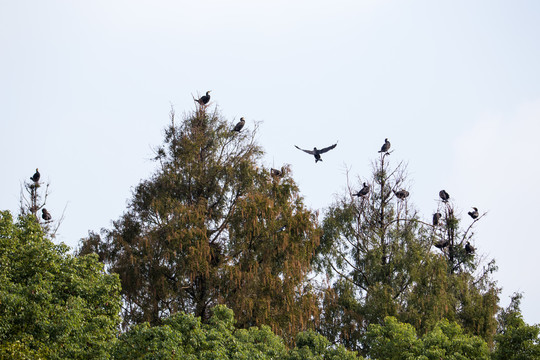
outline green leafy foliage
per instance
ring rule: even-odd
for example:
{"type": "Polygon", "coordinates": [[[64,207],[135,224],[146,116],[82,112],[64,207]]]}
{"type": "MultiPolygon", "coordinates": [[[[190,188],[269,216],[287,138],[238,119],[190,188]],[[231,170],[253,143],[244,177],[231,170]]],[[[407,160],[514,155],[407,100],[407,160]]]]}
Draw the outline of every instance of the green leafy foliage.
{"type": "Polygon", "coordinates": [[[119,281],[117,275],[106,275],[101,264],[95,255],[76,257],[69,255],[67,246],[54,244],[44,236],[42,228],[32,215],[22,216],[14,223],[10,213],[4,210],[0,215],[0,352],[3,358],[98,359],[107,358],[110,345],[114,340],[120,320],[118,315],[121,305],[119,281]]]}

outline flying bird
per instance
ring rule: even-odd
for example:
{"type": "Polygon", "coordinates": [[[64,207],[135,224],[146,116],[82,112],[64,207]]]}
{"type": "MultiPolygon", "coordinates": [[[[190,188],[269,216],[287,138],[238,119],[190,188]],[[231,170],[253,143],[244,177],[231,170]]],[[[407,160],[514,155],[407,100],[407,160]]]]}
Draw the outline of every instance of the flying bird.
{"type": "Polygon", "coordinates": [[[387,138],[386,137],[385,142],[382,146],[380,151],[378,152],[381,153],[387,153],[391,146],[391,145],[387,138]]]}
{"type": "Polygon", "coordinates": [[[468,212],[468,213],[472,218],[473,219],[477,219],[479,215],[478,209],[475,207],[471,207],[475,210],[473,211],[468,212]]]}
{"type": "Polygon", "coordinates": [[[448,202],[450,196],[449,195],[445,190],[441,190],[439,193],[439,195],[443,202],[448,202]]]}
{"type": "Polygon", "coordinates": [[[238,132],[240,132],[243,127],[244,127],[245,123],[245,121],[243,117],[241,117],[240,120],[231,131],[238,132]]]}
{"type": "Polygon", "coordinates": [[[449,240],[441,240],[437,242],[433,245],[436,247],[442,250],[444,248],[448,246],[449,244],[449,240]]]}
{"type": "Polygon", "coordinates": [[[280,178],[284,176],[285,171],[284,167],[281,167],[281,170],[276,169],[272,168],[271,169],[271,175],[273,176],[280,177],[280,178]]]}
{"type": "Polygon", "coordinates": [[[465,250],[467,254],[473,254],[475,252],[475,248],[467,241],[465,246],[465,250]]]}
{"type": "Polygon", "coordinates": [[[395,194],[398,199],[403,200],[409,196],[409,192],[407,190],[403,190],[403,189],[396,192],[394,189],[394,192],[395,194]]]}
{"type": "Polygon", "coordinates": [[[439,221],[442,215],[442,214],[438,212],[433,215],[433,226],[437,226],[439,225],[439,221]]]}
{"type": "Polygon", "coordinates": [[[314,146],[313,150],[308,150],[302,149],[299,147],[295,145],[296,148],[305,152],[309,154],[314,155],[315,159],[315,163],[319,162],[317,161],[322,161],[320,154],[324,153],[335,148],[337,145],[337,143],[335,144],[322,149],[318,149],[315,147],[314,146]]]}
{"type": "Polygon", "coordinates": [[[352,195],[354,196],[361,197],[367,195],[369,193],[370,189],[370,185],[364,182],[363,184],[363,188],[360,190],[355,194],[352,195]]]}
{"type": "Polygon", "coordinates": [[[211,90],[206,92],[206,95],[203,96],[198,99],[193,98],[195,99],[193,100],[197,102],[201,105],[205,105],[209,103],[210,99],[210,94],[211,90]]]}
{"type": "Polygon", "coordinates": [[[36,167],[36,171],[30,179],[36,183],[39,182],[40,178],[40,174],[37,168],[36,167]]]}
{"type": "Polygon", "coordinates": [[[50,221],[52,218],[51,214],[44,208],[42,210],[42,218],[46,221],[50,221]]]}

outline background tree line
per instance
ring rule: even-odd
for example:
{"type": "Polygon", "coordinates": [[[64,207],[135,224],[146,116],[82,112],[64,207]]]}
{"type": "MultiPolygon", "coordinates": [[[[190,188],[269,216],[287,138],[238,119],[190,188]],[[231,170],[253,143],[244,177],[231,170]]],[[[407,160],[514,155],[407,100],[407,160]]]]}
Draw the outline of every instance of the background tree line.
{"type": "Polygon", "coordinates": [[[235,125],[202,104],[178,123],[172,111],[163,144],[155,149],[158,170],[135,188],[127,210],[109,229],[89,233],[72,256],[64,246],[52,244],[47,227],[40,226],[35,216],[23,215],[15,223],[8,212],[1,213],[1,352],[16,358],[217,358],[350,359],[366,356],[376,359],[438,358],[538,358],[538,327],[525,324],[520,314],[518,294],[507,309],[499,309],[499,290],[490,275],[496,270],[494,262],[481,262],[477,253],[466,245],[475,241],[471,230],[478,219],[458,219],[453,201],[439,202],[435,211],[441,218],[425,220],[409,203],[405,165],[399,163],[393,167],[388,153],[383,152],[373,162],[371,177],[348,181],[348,190],[327,208],[320,222],[316,211],[306,207],[288,165],[277,171],[262,166],[263,149],[256,142],[257,127],[233,131],[235,125]],[[357,190],[364,187],[370,188],[366,194],[357,190]]]}

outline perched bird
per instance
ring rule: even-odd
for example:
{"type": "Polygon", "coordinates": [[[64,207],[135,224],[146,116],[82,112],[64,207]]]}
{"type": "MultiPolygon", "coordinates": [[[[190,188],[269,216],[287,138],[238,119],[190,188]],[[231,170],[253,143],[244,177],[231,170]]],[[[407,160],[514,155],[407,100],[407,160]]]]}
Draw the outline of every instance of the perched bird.
{"type": "Polygon", "coordinates": [[[211,90],[206,92],[206,95],[203,96],[198,99],[193,98],[195,99],[193,100],[197,102],[201,105],[205,105],[209,103],[210,99],[210,94],[211,90]]]}
{"type": "Polygon", "coordinates": [[[442,215],[442,214],[438,212],[433,215],[433,226],[437,226],[439,225],[439,221],[442,215]]]}
{"type": "Polygon", "coordinates": [[[282,232],[286,230],[286,225],[283,226],[279,229],[275,232],[277,233],[282,232]]]}
{"type": "Polygon", "coordinates": [[[449,244],[449,240],[441,240],[437,242],[433,245],[436,247],[440,249],[442,249],[448,246],[449,244]]]}
{"type": "Polygon", "coordinates": [[[407,197],[409,196],[409,192],[407,190],[403,190],[403,189],[396,192],[394,189],[394,192],[395,194],[398,199],[403,200],[407,197]]]}
{"type": "Polygon", "coordinates": [[[273,176],[280,177],[280,178],[284,176],[285,171],[284,167],[281,167],[281,170],[276,169],[272,168],[271,169],[271,175],[273,176]]]}
{"type": "Polygon", "coordinates": [[[40,174],[37,168],[36,167],[36,171],[30,179],[36,183],[39,182],[40,178],[40,174]]]}
{"type": "Polygon", "coordinates": [[[42,210],[42,218],[46,221],[50,221],[52,218],[51,214],[44,208],[42,210]]]}
{"type": "Polygon", "coordinates": [[[380,151],[378,152],[381,153],[387,153],[391,146],[391,145],[387,138],[386,137],[385,142],[382,146],[380,151]]]}
{"type": "Polygon", "coordinates": [[[478,218],[479,214],[478,209],[475,207],[471,207],[475,210],[473,211],[468,212],[469,215],[474,219],[478,218]]]}
{"type": "Polygon", "coordinates": [[[355,194],[352,195],[355,196],[359,197],[364,196],[368,194],[370,190],[370,185],[364,182],[363,184],[363,188],[360,190],[355,194]]]}
{"type": "Polygon", "coordinates": [[[299,147],[295,145],[296,148],[305,152],[309,154],[314,155],[315,159],[315,162],[322,161],[320,154],[324,153],[335,148],[337,145],[337,143],[335,144],[319,150],[315,146],[313,150],[308,150],[302,149],[299,147]]]}
{"type": "Polygon", "coordinates": [[[467,254],[473,254],[475,252],[475,248],[467,241],[465,246],[465,250],[467,254]]]}
{"type": "Polygon", "coordinates": [[[243,117],[241,117],[240,120],[231,131],[240,132],[243,127],[244,127],[245,123],[245,121],[243,117]]]}
{"type": "Polygon", "coordinates": [[[445,190],[441,190],[439,193],[439,195],[443,202],[448,202],[450,196],[449,195],[445,190]]]}

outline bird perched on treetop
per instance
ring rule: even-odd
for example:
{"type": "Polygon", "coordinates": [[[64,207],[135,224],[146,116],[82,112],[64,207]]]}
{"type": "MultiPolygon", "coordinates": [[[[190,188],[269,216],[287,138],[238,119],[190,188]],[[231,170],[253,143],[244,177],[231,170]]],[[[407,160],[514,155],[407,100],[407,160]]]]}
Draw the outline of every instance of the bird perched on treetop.
{"type": "Polygon", "coordinates": [[[475,250],[475,248],[467,241],[465,246],[465,250],[467,254],[473,254],[475,250]]]}
{"type": "Polygon", "coordinates": [[[439,225],[439,221],[442,215],[440,215],[442,214],[438,212],[433,215],[433,226],[437,226],[439,225]]]}
{"type": "Polygon", "coordinates": [[[370,190],[370,185],[364,182],[363,184],[363,188],[360,190],[355,194],[352,195],[355,196],[359,197],[364,196],[368,194],[370,190]]]}
{"type": "Polygon", "coordinates": [[[285,171],[284,167],[281,167],[281,170],[276,169],[272,168],[271,169],[271,175],[273,176],[280,177],[280,178],[284,176],[285,171]]]}
{"type": "Polygon", "coordinates": [[[315,162],[322,161],[320,154],[324,153],[335,148],[337,146],[337,142],[336,144],[329,146],[319,150],[315,147],[314,146],[313,150],[308,150],[302,149],[299,147],[295,145],[296,148],[305,152],[309,154],[314,155],[315,159],[315,162]]]}
{"type": "Polygon", "coordinates": [[[198,99],[195,99],[194,97],[194,101],[198,102],[200,105],[204,105],[208,104],[210,100],[210,95],[208,94],[212,91],[211,90],[206,92],[206,95],[203,96],[198,99]]]}
{"type": "Polygon", "coordinates": [[[387,138],[386,137],[385,142],[382,146],[380,151],[378,152],[381,153],[387,153],[391,146],[391,145],[387,138]]]}
{"type": "Polygon", "coordinates": [[[42,210],[42,218],[46,221],[50,221],[52,218],[51,214],[44,208],[42,210]]]}
{"type": "Polygon", "coordinates": [[[468,212],[469,215],[474,219],[478,218],[479,214],[478,209],[475,207],[471,207],[475,210],[473,211],[468,212]]]}
{"type": "Polygon", "coordinates": [[[245,121],[243,117],[241,117],[240,120],[231,131],[238,132],[240,132],[243,127],[244,127],[245,123],[245,121]]]}
{"type": "Polygon", "coordinates": [[[40,174],[37,168],[36,167],[36,171],[32,177],[29,178],[36,183],[40,180],[40,174]]]}
{"type": "Polygon", "coordinates": [[[407,197],[409,196],[409,192],[407,190],[403,190],[403,189],[396,192],[394,189],[394,192],[395,194],[398,199],[403,200],[407,197]]]}
{"type": "Polygon", "coordinates": [[[443,202],[448,202],[450,196],[449,195],[445,190],[441,190],[439,193],[439,195],[443,202]]]}

